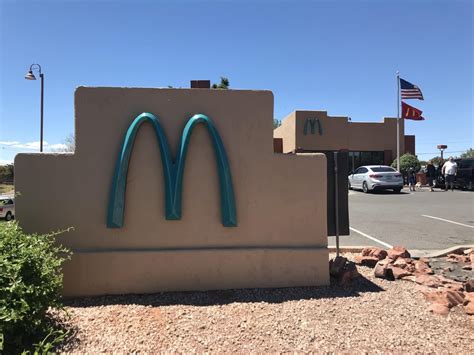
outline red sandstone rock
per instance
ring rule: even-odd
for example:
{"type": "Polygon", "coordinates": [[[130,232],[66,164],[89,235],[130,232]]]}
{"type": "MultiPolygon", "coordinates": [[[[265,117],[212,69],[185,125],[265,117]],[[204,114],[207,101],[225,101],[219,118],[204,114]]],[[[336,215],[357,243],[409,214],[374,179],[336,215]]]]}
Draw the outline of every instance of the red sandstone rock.
{"type": "Polygon", "coordinates": [[[386,258],[388,254],[387,255],[387,251],[383,249],[378,248],[374,250],[373,250],[371,254],[371,256],[377,257],[380,260],[382,260],[386,258]]]}
{"type": "Polygon", "coordinates": [[[431,303],[443,305],[450,308],[464,303],[465,295],[461,292],[454,291],[448,290],[436,290],[438,291],[427,292],[423,293],[425,298],[431,303]]]}
{"type": "Polygon", "coordinates": [[[449,314],[449,309],[447,306],[440,304],[434,303],[429,306],[428,309],[430,312],[441,315],[445,315],[449,314]]]}
{"type": "Polygon", "coordinates": [[[387,267],[388,263],[384,263],[378,262],[375,267],[374,272],[374,276],[378,278],[385,278],[386,274],[387,267]]]}
{"type": "Polygon", "coordinates": [[[442,286],[442,282],[435,276],[432,276],[424,274],[417,274],[416,277],[415,282],[422,285],[427,286],[425,287],[437,288],[442,286]]]}
{"type": "Polygon", "coordinates": [[[465,305],[471,302],[472,303],[474,303],[474,292],[465,292],[464,294],[465,298],[464,299],[464,303],[465,305]]]}
{"type": "Polygon", "coordinates": [[[421,257],[419,260],[419,261],[424,263],[428,265],[429,267],[429,258],[425,257],[421,257]]]}
{"type": "Polygon", "coordinates": [[[355,264],[354,263],[349,261],[346,264],[339,279],[340,284],[344,285],[348,285],[349,284],[355,279],[361,276],[359,274],[355,264]]]}
{"type": "Polygon", "coordinates": [[[469,263],[471,260],[470,261],[470,256],[465,255],[453,254],[448,254],[447,256],[447,260],[451,262],[469,263]]]}
{"type": "Polygon", "coordinates": [[[415,272],[416,270],[415,266],[412,259],[408,258],[398,258],[393,264],[394,266],[402,268],[411,273],[415,272]]]}
{"type": "Polygon", "coordinates": [[[375,247],[370,247],[368,248],[364,248],[361,253],[362,256],[368,256],[375,257],[379,260],[382,260],[386,258],[387,254],[387,252],[383,249],[375,247]]]}
{"type": "Polygon", "coordinates": [[[430,265],[424,262],[421,259],[419,260],[414,261],[415,272],[420,273],[426,274],[430,274],[430,275],[434,273],[432,269],[428,266],[430,265]]]}
{"type": "Polygon", "coordinates": [[[448,290],[461,292],[465,290],[464,289],[462,285],[454,283],[448,283],[443,285],[443,288],[448,290]]]}
{"type": "Polygon", "coordinates": [[[448,290],[446,296],[450,304],[453,306],[454,306],[465,303],[464,302],[465,295],[461,292],[456,291],[452,291],[448,290]]]}
{"type": "Polygon", "coordinates": [[[387,259],[380,260],[376,265],[374,271],[374,276],[380,278],[384,278],[391,281],[395,280],[392,270],[387,267],[394,261],[392,259],[386,258],[387,259]]]}
{"type": "Polygon", "coordinates": [[[409,271],[393,265],[388,266],[388,268],[392,270],[393,275],[395,278],[396,279],[400,279],[403,277],[412,275],[409,271]]]}
{"type": "Polygon", "coordinates": [[[371,256],[372,251],[377,248],[373,247],[367,247],[363,249],[362,248],[361,255],[364,256],[371,256]]]}
{"type": "Polygon", "coordinates": [[[474,279],[471,279],[469,280],[464,284],[464,288],[466,292],[470,293],[474,293],[474,279]]]}
{"type": "Polygon", "coordinates": [[[468,304],[464,306],[464,308],[465,312],[469,315],[474,315],[474,302],[469,302],[468,304]]]}
{"type": "Polygon", "coordinates": [[[416,276],[414,275],[410,275],[402,277],[402,280],[410,281],[412,282],[416,282],[416,276]]]}
{"type": "Polygon", "coordinates": [[[362,256],[359,255],[355,256],[355,263],[361,265],[367,266],[372,268],[375,267],[375,266],[379,260],[377,257],[369,256],[362,256]]]}
{"type": "Polygon", "coordinates": [[[456,281],[445,277],[446,276],[440,275],[436,275],[435,277],[443,284],[452,284],[463,285],[463,283],[461,282],[456,281]]]}
{"type": "Polygon", "coordinates": [[[343,257],[339,256],[335,258],[331,260],[330,260],[329,264],[330,268],[330,275],[334,277],[340,277],[345,266],[348,261],[345,257],[343,257]]]}
{"type": "Polygon", "coordinates": [[[395,260],[401,257],[402,258],[410,258],[411,256],[407,250],[407,249],[401,246],[394,246],[394,247],[390,249],[387,251],[388,257],[395,260]]]}
{"type": "Polygon", "coordinates": [[[408,264],[406,260],[407,259],[402,258],[398,258],[398,260],[397,258],[393,264],[395,266],[405,269],[408,265],[408,264]]]}
{"type": "Polygon", "coordinates": [[[340,284],[345,285],[350,284],[352,281],[353,280],[359,277],[360,277],[360,275],[357,270],[344,270],[344,271],[340,279],[340,284]]]}
{"type": "Polygon", "coordinates": [[[330,275],[338,280],[340,284],[348,284],[354,279],[360,276],[354,263],[348,260],[344,257],[340,256],[330,260],[329,266],[330,270],[330,275]]]}

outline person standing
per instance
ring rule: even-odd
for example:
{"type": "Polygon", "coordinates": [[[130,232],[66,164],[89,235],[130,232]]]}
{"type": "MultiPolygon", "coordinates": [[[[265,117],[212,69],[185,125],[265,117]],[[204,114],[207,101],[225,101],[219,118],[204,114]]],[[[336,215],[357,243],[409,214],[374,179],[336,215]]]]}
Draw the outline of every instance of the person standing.
{"type": "Polygon", "coordinates": [[[444,175],[445,179],[445,191],[449,190],[449,186],[451,186],[451,191],[455,190],[454,189],[454,180],[456,175],[457,169],[457,164],[454,160],[452,156],[450,156],[448,160],[449,161],[446,161],[442,168],[442,174],[444,175]]]}
{"type": "Polygon", "coordinates": [[[408,170],[408,178],[409,190],[411,191],[415,191],[416,178],[415,171],[413,167],[410,167],[408,170]]]}
{"type": "Polygon", "coordinates": [[[433,192],[433,184],[434,180],[436,177],[436,170],[434,166],[431,161],[428,161],[428,163],[426,167],[426,175],[429,187],[431,192],[433,192]]]}

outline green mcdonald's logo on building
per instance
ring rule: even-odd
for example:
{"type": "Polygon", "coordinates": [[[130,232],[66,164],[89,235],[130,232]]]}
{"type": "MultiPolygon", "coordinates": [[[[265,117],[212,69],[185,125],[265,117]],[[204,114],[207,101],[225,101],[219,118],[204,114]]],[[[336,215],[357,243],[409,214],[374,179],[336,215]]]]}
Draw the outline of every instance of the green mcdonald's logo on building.
{"type": "Polygon", "coordinates": [[[203,123],[208,130],[214,148],[219,178],[221,203],[221,215],[223,227],[237,227],[236,207],[230,168],[225,150],[218,132],[210,118],[202,114],[197,114],[189,119],[183,130],[176,159],[172,160],[169,145],[159,119],[151,113],[142,113],[132,122],[127,131],[117,160],[109,200],[107,222],[107,228],[121,228],[124,223],[125,193],[129,162],[133,146],[138,130],[143,123],[147,121],[151,123],[154,129],[160,150],[165,186],[165,219],[170,220],[181,220],[182,188],[183,174],[188,145],[194,126],[199,123],[203,123]]]}

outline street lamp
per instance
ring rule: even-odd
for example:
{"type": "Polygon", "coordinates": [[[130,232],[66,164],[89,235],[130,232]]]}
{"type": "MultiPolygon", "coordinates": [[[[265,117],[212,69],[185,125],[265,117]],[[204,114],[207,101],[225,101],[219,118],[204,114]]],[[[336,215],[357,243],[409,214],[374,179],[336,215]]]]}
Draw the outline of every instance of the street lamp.
{"type": "Polygon", "coordinates": [[[437,145],[437,149],[439,149],[441,154],[441,160],[443,164],[443,154],[444,150],[448,148],[448,146],[446,145],[437,145]]]}
{"type": "Polygon", "coordinates": [[[25,76],[25,79],[30,80],[36,80],[36,76],[34,75],[33,70],[38,70],[41,81],[41,99],[40,114],[41,118],[40,123],[40,152],[43,152],[43,113],[44,91],[44,75],[41,70],[41,66],[38,64],[32,64],[28,72],[25,76]]]}

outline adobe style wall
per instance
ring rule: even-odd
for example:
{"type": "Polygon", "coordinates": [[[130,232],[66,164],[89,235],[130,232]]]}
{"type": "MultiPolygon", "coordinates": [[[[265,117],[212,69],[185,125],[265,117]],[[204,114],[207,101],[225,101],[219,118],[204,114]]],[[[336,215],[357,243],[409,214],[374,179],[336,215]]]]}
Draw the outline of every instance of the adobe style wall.
{"type": "Polygon", "coordinates": [[[415,143],[415,136],[413,135],[405,135],[404,139],[405,149],[405,153],[409,153],[414,155],[416,154],[415,143]]]}
{"type": "MultiPolygon", "coordinates": [[[[274,130],[274,138],[283,138],[283,152],[286,153],[298,149],[309,151],[321,151],[342,150],[346,149],[350,151],[391,151],[394,158],[397,154],[396,137],[396,118],[384,118],[383,122],[350,122],[347,117],[336,117],[328,116],[326,111],[295,111],[282,121],[282,125],[274,130]],[[321,129],[320,133],[318,123],[314,121],[314,134],[311,130],[311,126],[305,122],[308,120],[319,120],[321,129]],[[307,128],[305,133],[305,124],[307,128]]],[[[400,151],[404,153],[404,122],[400,119],[400,151]]]]}
{"type": "Polygon", "coordinates": [[[190,89],[96,88],[81,87],[75,91],[75,122],[76,152],[72,154],[18,154],[15,159],[15,178],[17,219],[26,232],[43,233],[74,227],[73,231],[61,235],[57,241],[73,250],[74,256],[64,264],[64,295],[73,296],[211,289],[324,285],[329,283],[326,214],[326,163],[324,155],[292,156],[273,153],[273,94],[268,91],[190,89]],[[196,126],[190,139],[184,172],[182,196],[182,215],[180,220],[166,220],[163,170],[159,147],[151,123],[144,123],[139,129],[131,156],[126,186],[124,224],[122,228],[108,228],[106,224],[109,198],[117,159],[127,130],[134,119],[143,112],[152,113],[160,119],[172,153],[175,158],[184,126],[194,114],[204,114],[211,118],[221,138],[229,161],[237,212],[237,227],[224,227],[221,222],[220,191],[215,155],[208,132],[202,123],[196,126]]]}

